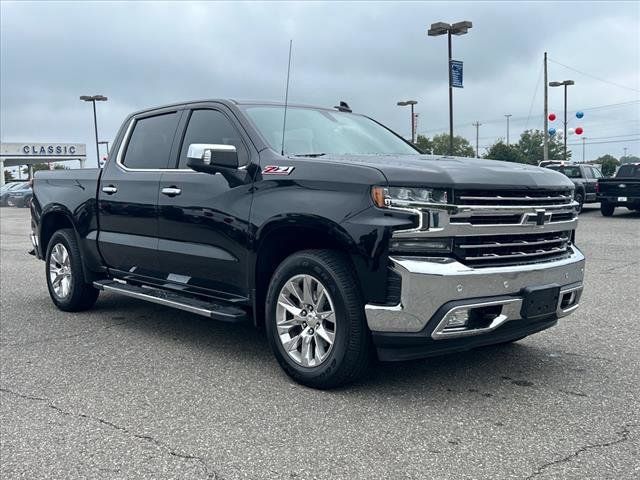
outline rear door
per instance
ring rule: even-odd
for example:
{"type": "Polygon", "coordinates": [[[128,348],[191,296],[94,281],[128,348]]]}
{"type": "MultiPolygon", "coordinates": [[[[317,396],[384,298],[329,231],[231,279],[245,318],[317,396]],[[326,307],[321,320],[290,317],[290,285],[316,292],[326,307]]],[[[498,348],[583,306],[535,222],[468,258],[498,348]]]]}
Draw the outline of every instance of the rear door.
{"type": "Polygon", "coordinates": [[[128,275],[158,277],[160,269],[157,261],[158,207],[158,195],[160,178],[169,165],[174,139],[183,110],[173,108],[133,117],[130,121],[115,158],[108,161],[102,174],[98,192],[99,223],[98,246],[107,266],[128,275]]]}
{"type": "Polygon", "coordinates": [[[585,201],[590,202],[595,201],[596,195],[596,190],[597,178],[593,168],[590,166],[584,166],[585,186],[585,201]]]}
{"type": "Polygon", "coordinates": [[[158,253],[163,272],[168,284],[181,289],[187,289],[230,301],[244,301],[250,296],[247,288],[248,224],[252,195],[250,182],[232,186],[221,173],[211,174],[194,172],[186,167],[189,144],[198,143],[234,145],[237,150],[241,169],[246,169],[252,155],[257,155],[237,120],[226,107],[216,104],[206,104],[184,112],[185,128],[180,138],[176,169],[164,171],[160,183],[159,208],[159,238],[158,253]]]}

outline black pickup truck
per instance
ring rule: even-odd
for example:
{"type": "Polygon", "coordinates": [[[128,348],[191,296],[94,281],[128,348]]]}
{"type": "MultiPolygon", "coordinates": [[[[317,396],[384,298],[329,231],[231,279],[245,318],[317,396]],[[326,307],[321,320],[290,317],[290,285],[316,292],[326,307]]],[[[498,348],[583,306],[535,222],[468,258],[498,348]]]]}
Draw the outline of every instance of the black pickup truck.
{"type": "Polygon", "coordinates": [[[575,192],[574,197],[579,206],[580,211],[584,203],[593,203],[597,202],[596,186],[599,180],[603,176],[599,168],[591,165],[581,164],[568,164],[564,163],[559,165],[555,164],[548,165],[545,167],[564,174],[571,179],[575,186],[575,192]]]}
{"type": "Polygon", "coordinates": [[[365,371],[372,359],[403,360],[514,341],[547,328],[577,308],[582,290],[584,257],[574,243],[577,215],[573,183],[562,174],[533,166],[485,160],[421,155],[412,145],[376,121],[351,112],[345,104],[336,109],[289,105],[283,129],[283,105],[214,100],[172,105],[138,112],[127,118],[116,137],[112,152],[103,169],[41,172],[35,176],[31,237],[37,257],[46,260],[46,280],[53,303],[63,310],[78,311],[92,307],[101,291],[113,292],[229,322],[249,320],[264,331],[281,367],[297,381],[320,389],[351,382],[365,371]]]}
{"type": "Polygon", "coordinates": [[[631,210],[640,211],[640,163],[634,163],[621,165],[614,178],[602,178],[598,180],[597,189],[597,199],[600,203],[600,209],[603,216],[612,216],[616,207],[620,206],[624,206],[631,210]]]}

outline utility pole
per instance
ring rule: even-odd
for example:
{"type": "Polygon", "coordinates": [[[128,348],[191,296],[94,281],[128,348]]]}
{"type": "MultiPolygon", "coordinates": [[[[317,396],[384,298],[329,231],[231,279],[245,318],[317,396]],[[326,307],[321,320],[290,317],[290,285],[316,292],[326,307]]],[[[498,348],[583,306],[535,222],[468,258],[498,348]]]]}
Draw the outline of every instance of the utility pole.
{"type": "Polygon", "coordinates": [[[627,156],[627,152],[628,148],[626,147],[623,148],[624,152],[623,158],[626,158],[627,156]]]}
{"type": "Polygon", "coordinates": [[[548,140],[549,136],[548,129],[548,89],[547,66],[547,52],[544,52],[544,130],[543,153],[543,160],[548,160],[548,140]]]}
{"type": "Polygon", "coordinates": [[[585,161],[585,142],[587,138],[586,137],[582,137],[582,163],[586,162],[585,161]]]}
{"type": "Polygon", "coordinates": [[[472,124],[475,128],[476,126],[476,158],[479,158],[479,128],[482,124],[477,121],[476,122],[472,124]]]}
{"type": "Polygon", "coordinates": [[[508,147],[510,143],[509,140],[509,126],[510,116],[511,118],[512,114],[505,114],[504,116],[506,117],[507,121],[507,126],[506,143],[508,147]]]}

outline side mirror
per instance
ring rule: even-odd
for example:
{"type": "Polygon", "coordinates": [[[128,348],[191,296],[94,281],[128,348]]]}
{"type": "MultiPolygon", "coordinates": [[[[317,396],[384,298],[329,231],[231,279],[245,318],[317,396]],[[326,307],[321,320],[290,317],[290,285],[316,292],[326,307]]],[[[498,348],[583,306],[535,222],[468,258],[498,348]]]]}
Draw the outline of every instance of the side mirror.
{"type": "Polygon", "coordinates": [[[216,173],[226,169],[237,169],[239,165],[238,157],[236,147],[232,145],[216,144],[190,144],[188,149],[187,158],[187,167],[197,172],[212,173],[216,173]]]}

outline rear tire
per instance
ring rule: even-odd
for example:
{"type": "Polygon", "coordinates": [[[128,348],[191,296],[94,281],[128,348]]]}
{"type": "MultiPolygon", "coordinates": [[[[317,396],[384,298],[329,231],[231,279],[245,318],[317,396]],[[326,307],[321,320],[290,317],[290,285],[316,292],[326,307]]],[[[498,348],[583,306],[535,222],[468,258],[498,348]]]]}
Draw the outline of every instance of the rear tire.
{"type": "Polygon", "coordinates": [[[266,299],[266,330],[270,345],[281,367],[294,381],[313,388],[328,389],[352,382],[364,374],[371,359],[371,341],[364,314],[363,303],[355,274],[347,257],[338,252],[326,250],[308,250],[295,253],[284,260],[275,271],[270,282],[266,299]],[[334,311],[326,320],[318,320],[325,311],[334,311]],[[325,338],[332,340],[330,344],[325,338]]]}
{"type": "Polygon", "coordinates": [[[48,243],[46,257],[46,268],[45,272],[49,293],[53,302],[60,310],[72,312],[86,310],[94,306],[100,291],[84,281],[82,259],[73,229],[63,229],[55,232],[48,243]]]}
{"type": "Polygon", "coordinates": [[[609,203],[610,202],[604,202],[604,200],[601,204],[600,209],[602,215],[608,217],[612,216],[614,214],[615,206],[609,203]]]}

